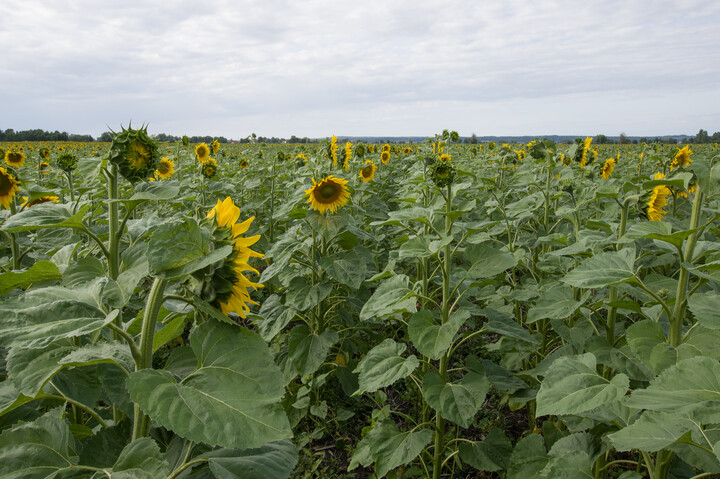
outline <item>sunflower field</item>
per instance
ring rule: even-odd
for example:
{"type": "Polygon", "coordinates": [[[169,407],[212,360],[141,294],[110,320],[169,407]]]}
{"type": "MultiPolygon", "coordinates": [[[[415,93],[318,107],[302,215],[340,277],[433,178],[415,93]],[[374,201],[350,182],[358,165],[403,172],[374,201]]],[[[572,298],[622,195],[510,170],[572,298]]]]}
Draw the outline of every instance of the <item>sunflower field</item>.
{"type": "Polygon", "coordinates": [[[157,143],[144,128],[117,131],[111,143],[0,143],[0,478],[282,479],[289,478],[720,478],[720,151],[716,145],[594,145],[591,137],[560,145],[541,139],[525,144],[462,144],[456,132],[445,131],[419,144],[366,144],[330,139],[311,144],[157,143]]]}

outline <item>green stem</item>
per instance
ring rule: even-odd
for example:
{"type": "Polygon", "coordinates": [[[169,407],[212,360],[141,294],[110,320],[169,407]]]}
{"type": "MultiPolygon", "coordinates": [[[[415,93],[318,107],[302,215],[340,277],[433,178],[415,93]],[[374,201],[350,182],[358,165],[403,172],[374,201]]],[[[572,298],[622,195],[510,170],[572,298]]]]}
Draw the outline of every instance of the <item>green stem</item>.
{"type": "MultiPolygon", "coordinates": [[[[17,270],[21,268],[21,258],[19,246],[17,240],[17,233],[13,232],[14,233],[10,233],[10,242],[11,246],[12,258],[13,269],[17,270]]],[[[10,211],[11,215],[15,215],[17,211],[14,198],[10,200],[10,211]]]]}
{"type": "Polygon", "coordinates": [[[182,464],[179,468],[175,469],[171,474],[167,476],[167,479],[174,479],[178,477],[182,472],[189,468],[202,463],[210,461],[208,458],[200,458],[187,463],[182,464]]]}
{"type": "MultiPolygon", "coordinates": [[[[167,283],[164,279],[156,278],[149,294],[143,320],[140,344],[140,356],[136,361],[136,371],[152,367],[153,345],[153,341],[158,314],[164,300],[163,294],[167,283]]],[[[142,412],[137,404],[134,405],[134,413],[133,440],[147,436],[149,431],[150,423],[149,417],[142,412]]]]}
{"type": "MultiPolygon", "coordinates": [[[[611,347],[615,345],[615,330],[617,314],[617,307],[613,305],[618,299],[618,292],[617,287],[611,285],[609,292],[609,305],[606,328],[606,338],[611,347]]],[[[617,235],[617,239],[618,241],[624,236],[627,223],[628,211],[630,202],[629,200],[625,200],[622,205],[620,223],[617,235]]],[[[604,369],[604,375],[608,380],[611,370],[612,369],[607,366],[604,369]]]]}
{"type": "Polygon", "coordinates": [[[70,192],[71,200],[72,204],[73,203],[75,202],[74,181],[73,183],[72,171],[69,171],[65,173],[68,180],[68,184],[70,192]]]}
{"type": "Polygon", "coordinates": [[[107,423],[103,419],[100,415],[91,408],[81,403],[63,395],[51,382],[52,387],[62,395],[43,395],[44,398],[51,399],[55,399],[64,401],[86,412],[98,422],[101,426],[105,428],[109,427],[107,423]]]}
{"type": "Polygon", "coordinates": [[[118,173],[116,165],[112,164],[107,175],[108,183],[108,205],[109,249],[108,266],[110,279],[116,280],[119,274],[119,233],[118,235],[119,223],[118,204],[116,200],[118,199],[118,173]]]}
{"type": "MultiPolygon", "coordinates": [[[[689,272],[683,263],[691,263],[699,231],[695,231],[687,238],[685,248],[684,257],[680,258],[681,262],[681,267],[675,304],[672,316],[670,319],[669,342],[671,346],[678,347],[682,339],[682,329],[686,306],[687,294],[689,279],[689,272]]],[[[691,220],[689,229],[693,230],[697,228],[701,214],[701,209],[703,197],[703,193],[698,186],[693,204],[691,220]]]]}

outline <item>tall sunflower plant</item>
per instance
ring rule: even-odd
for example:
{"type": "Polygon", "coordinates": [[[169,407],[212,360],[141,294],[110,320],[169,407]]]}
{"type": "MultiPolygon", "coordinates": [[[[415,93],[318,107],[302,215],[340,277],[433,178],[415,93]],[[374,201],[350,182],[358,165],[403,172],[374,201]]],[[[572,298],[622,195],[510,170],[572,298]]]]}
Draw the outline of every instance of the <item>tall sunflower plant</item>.
{"type": "Polygon", "coordinates": [[[257,234],[252,233],[254,218],[242,213],[230,197],[219,201],[200,218],[186,215],[174,208],[158,209],[158,205],[174,203],[180,189],[173,181],[149,182],[160,159],[155,142],[141,129],[128,128],[117,134],[105,160],[97,167],[106,177],[104,201],[95,203],[102,189],[78,201],[75,209],[67,203],[49,202],[34,205],[4,219],[0,230],[9,235],[52,233],[62,244],[29,255],[18,270],[0,274],[1,298],[0,348],[4,366],[1,378],[0,420],[3,430],[0,442],[0,476],[19,477],[31,469],[66,475],[107,476],[137,468],[144,474],[151,470],[159,477],[178,477],[189,472],[209,475],[252,456],[258,470],[270,477],[288,477],[298,459],[289,422],[281,403],[284,393],[282,374],[263,338],[242,324],[259,300],[257,234]]]}

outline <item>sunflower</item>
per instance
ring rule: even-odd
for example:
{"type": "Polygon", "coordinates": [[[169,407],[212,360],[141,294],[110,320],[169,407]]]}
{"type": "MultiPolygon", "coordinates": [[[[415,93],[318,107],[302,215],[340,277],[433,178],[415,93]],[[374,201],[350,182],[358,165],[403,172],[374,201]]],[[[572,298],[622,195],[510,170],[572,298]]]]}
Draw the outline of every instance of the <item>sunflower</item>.
{"type": "Polygon", "coordinates": [[[244,273],[248,271],[258,274],[257,270],[248,264],[250,257],[263,257],[249,248],[259,240],[260,235],[246,237],[242,236],[249,228],[255,217],[251,217],[239,224],[240,210],[228,196],[224,201],[218,200],[216,206],[208,213],[207,218],[213,221],[214,231],[214,237],[231,241],[233,245],[233,252],[223,262],[222,266],[212,265],[208,268],[209,278],[202,269],[200,276],[204,282],[210,282],[202,289],[203,293],[210,287],[213,291],[213,298],[211,304],[218,307],[224,315],[233,312],[244,318],[250,310],[248,304],[258,304],[250,299],[249,292],[250,288],[256,289],[264,285],[248,280],[244,273]]]}
{"type": "Polygon", "coordinates": [[[215,176],[217,172],[217,163],[215,159],[208,157],[206,161],[201,164],[201,172],[205,177],[209,179],[215,176]]]}
{"type": "Polygon", "coordinates": [[[10,206],[19,189],[18,187],[19,183],[12,174],[8,172],[4,167],[0,167],[0,205],[4,208],[10,208],[10,206]]]}
{"type": "Polygon", "coordinates": [[[387,164],[390,160],[390,154],[389,150],[383,150],[381,154],[381,160],[383,164],[387,164]]]}
{"type": "Polygon", "coordinates": [[[210,154],[210,149],[206,143],[199,143],[195,148],[195,152],[198,162],[202,163],[208,159],[210,154]]]}
{"type": "Polygon", "coordinates": [[[52,169],[50,166],[48,162],[43,161],[38,164],[38,171],[43,175],[45,175],[49,173],[52,169]]]}
{"type": "Polygon", "coordinates": [[[450,162],[451,160],[451,155],[447,154],[441,154],[438,160],[440,162],[450,162]]]}
{"type": "Polygon", "coordinates": [[[654,187],[651,193],[650,198],[646,204],[646,215],[649,220],[654,221],[661,221],[665,212],[662,208],[668,205],[666,197],[672,193],[666,185],[659,185],[654,187]]]}
{"type": "Polygon", "coordinates": [[[239,167],[244,169],[248,167],[248,162],[245,158],[241,159],[239,163],[239,167]]]}
{"type": "Polygon", "coordinates": [[[63,153],[57,158],[56,162],[58,167],[64,171],[68,173],[76,169],[77,165],[77,158],[73,155],[69,153],[63,153]]]}
{"type": "Polygon", "coordinates": [[[45,160],[49,158],[50,154],[50,152],[48,148],[42,148],[39,150],[39,154],[41,158],[45,160]]]}
{"type": "Polygon", "coordinates": [[[387,143],[383,145],[382,150],[383,151],[390,151],[390,147],[391,148],[389,144],[387,143]]]}
{"type": "Polygon", "coordinates": [[[671,170],[680,167],[685,167],[690,165],[692,161],[689,156],[694,152],[690,149],[690,145],[686,145],[686,146],[679,150],[675,157],[670,166],[671,170]]]}
{"type": "Polygon", "coordinates": [[[344,149],[344,157],[343,166],[346,171],[349,171],[349,162],[352,157],[353,153],[352,148],[352,143],[350,142],[346,142],[344,149]]]}
{"type": "Polygon", "coordinates": [[[42,196],[31,201],[29,201],[29,197],[23,196],[23,203],[20,205],[23,207],[30,207],[41,203],[50,202],[58,202],[59,198],[58,196],[42,196]]]}
{"type": "Polygon", "coordinates": [[[334,168],[337,164],[337,153],[338,147],[337,142],[337,138],[334,134],[331,139],[330,148],[330,157],[332,161],[334,168]]]}
{"type": "Polygon", "coordinates": [[[403,150],[403,154],[406,155],[408,155],[412,153],[413,151],[411,147],[405,147],[403,150]]]}
{"type": "Polygon", "coordinates": [[[613,157],[607,159],[602,168],[602,178],[606,180],[608,180],[612,174],[614,170],[614,168],[616,161],[613,157]]]}
{"type": "Polygon", "coordinates": [[[212,150],[212,154],[214,154],[218,152],[219,151],[220,145],[219,141],[216,139],[214,140],[213,140],[210,146],[212,150]]]}
{"type": "Polygon", "coordinates": [[[5,155],[4,159],[6,164],[15,168],[23,166],[26,157],[22,152],[16,151],[8,151],[5,155]]]}
{"type": "Polygon", "coordinates": [[[304,192],[309,196],[307,201],[313,209],[323,214],[328,211],[335,215],[337,208],[344,206],[347,202],[350,196],[347,186],[347,180],[330,175],[318,182],[313,178],[313,186],[304,192]]]}
{"type": "Polygon", "coordinates": [[[371,160],[367,160],[364,167],[360,171],[360,177],[363,182],[370,182],[374,177],[375,173],[377,169],[376,165],[371,160]]]}
{"type": "Polygon", "coordinates": [[[155,171],[155,175],[160,178],[164,179],[168,179],[174,174],[175,170],[174,171],[175,164],[172,160],[166,157],[164,157],[160,160],[158,168],[155,171]]]}
{"type": "Polygon", "coordinates": [[[143,126],[139,129],[123,128],[122,132],[113,136],[109,154],[109,161],[116,166],[122,176],[132,183],[146,179],[154,174],[160,160],[159,146],[158,142],[149,137],[147,133],[147,127],[143,126]]]}

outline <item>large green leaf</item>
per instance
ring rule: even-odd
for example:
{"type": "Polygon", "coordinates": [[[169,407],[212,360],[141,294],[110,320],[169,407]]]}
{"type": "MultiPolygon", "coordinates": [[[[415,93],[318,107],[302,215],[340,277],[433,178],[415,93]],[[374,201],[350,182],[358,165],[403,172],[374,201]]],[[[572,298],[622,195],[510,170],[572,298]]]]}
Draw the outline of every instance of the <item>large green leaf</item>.
{"type": "Polygon", "coordinates": [[[375,427],[368,435],[370,454],[375,463],[375,468],[378,478],[382,478],[390,471],[395,468],[408,463],[417,457],[431,440],[432,432],[427,429],[403,432],[391,421],[385,421],[375,427]]]}
{"type": "MultiPolygon", "coordinates": [[[[634,408],[670,412],[689,412],[702,407],[709,402],[720,408],[720,363],[715,359],[702,356],[698,356],[680,361],[676,364],[666,369],[655,378],[646,389],[635,390],[627,401],[627,405],[634,408]]],[[[697,418],[702,421],[702,416],[697,418]]]]}
{"type": "Polygon", "coordinates": [[[533,344],[539,344],[540,342],[537,338],[529,333],[527,329],[518,324],[511,316],[503,312],[487,307],[482,310],[489,320],[484,326],[488,331],[497,333],[507,337],[516,339],[533,344]]]}
{"type": "Polygon", "coordinates": [[[150,272],[157,277],[172,279],[184,276],[223,259],[232,253],[234,247],[227,245],[214,250],[210,232],[203,228],[193,219],[183,218],[168,222],[160,225],[151,237],[147,254],[150,272]]]}
{"type": "Polygon", "coordinates": [[[149,200],[167,200],[175,198],[178,194],[180,190],[180,186],[178,182],[172,181],[164,181],[160,182],[142,182],[135,186],[136,193],[128,201],[137,201],[139,202],[149,200]]]}
{"type": "Polygon", "coordinates": [[[286,267],[295,251],[302,249],[303,245],[302,241],[298,240],[297,233],[299,227],[293,227],[288,230],[273,246],[266,254],[266,258],[274,260],[272,264],[262,272],[260,282],[265,283],[281,272],[286,267]]]}
{"type": "Polygon", "coordinates": [[[426,402],[444,418],[465,428],[469,427],[473,418],[482,406],[490,386],[486,377],[474,372],[467,372],[460,382],[445,383],[437,373],[429,372],[423,377],[422,392],[426,402]]]}
{"type": "Polygon", "coordinates": [[[0,229],[12,232],[28,231],[37,229],[50,228],[58,228],[62,227],[83,229],[82,220],[86,212],[90,209],[90,205],[84,205],[76,211],[73,211],[73,206],[68,204],[45,202],[26,209],[8,218],[0,229]]]}
{"type": "Polygon", "coordinates": [[[69,455],[73,440],[68,426],[63,419],[63,409],[59,408],[50,411],[33,422],[21,423],[3,431],[0,435],[0,476],[6,479],[41,479],[73,466],[73,458],[69,455]]]}
{"type": "Polygon", "coordinates": [[[711,291],[706,293],[697,293],[693,294],[688,297],[688,305],[698,323],[710,329],[720,329],[720,308],[717,306],[720,305],[720,296],[717,292],[711,291]]]}
{"type": "Polygon", "coordinates": [[[411,340],[416,349],[423,355],[435,360],[439,359],[450,347],[455,335],[470,315],[466,312],[452,314],[447,322],[441,325],[429,310],[421,310],[414,314],[410,319],[408,325],[408,333],[411,340]]]}
{"type": "Polygon", "coordinates": [[[297,277],[291,281],[285,295],[285,302],[288,307],[301,311],[305,311],[317,305],[329,295],[332,290],[332,283],[328,280],[322,282],[318,284],[311,284],[303,278],[297,277]]]}
{"type": "Polygon", "coordinates": [[[586,302],[590,295],[590,292],[585,292],[577,302],[574,298],[572,288],[562,284],[558,284],[541,295],[534,306],[531,306],[528,312],[526,322],[533,323],[542,319],[565,319],[570,317],[586,302]]]}
{"type": "Polygon", "coordinates": [[[507,479],[525,479],[533,477],[538,477],[539,473],[544,469],[548,461],[548,456],[544,444],[543,437],[538,434],[531,434],[518,441],[510,457],[510,461],[507,474],[507,479]]]}
{"type": "Polygon", "coordinates": [[[289,477],[298,461],[297,449],[290,439],[268,443],[257,449],[236,450],[222,449],[212,451],[200,457],[209,458],[209,467],[215,477],[225,479],[283,479],[289,477]]]}
{"type": "Polygon", "coordinates": [[[133,373],[127,381],[127,387],[134,402],[156,422],[190,440],[230,448],[244,449],[258,447],[268,442],[292,436],[288,420],[279,402],[284,394],[282,375],[274,363],[270,351],[260,336],[245,329],[212,320],[208,320],[193,331],[190,338],[191,347],[198,360],[198,369],[178,383],[170,372],[146,369],[133,373]]]}
{"type": "Polygon", "coordinates": [[[258,324],[258,329],[262,337],[269,342],[294,318],[297,312],[294,308],[288,307],[281,302],[281,297],[274,293],[264,300],[257,315],[249,315],[249,318],[256,320],[258,324]]]}
{"type": "Polygon", "coordinates": [[[306,375],[311,374],[319,369],[326,359],[331,347],[339,340],[339,336],[335,331],[327,330],[320,334],[311,333],[306,325],[301,324],[291,330],[288,340],[288,354],[298,372],[302,375],[306,375]]]}
{"type": "Polygon", "coordinates": [[[26,288],[32,284],[42,281],[57,279],[61,279],[62,275],[55,264],[49,261],[42,260],[37,262],[29,269],[19,273],[11,272],[5,273],[0,275],[0,296],[5,294],[15,288],[26,288]]]}
{"type": "Polygon", "coordinates": [[[668,367],[673,365],[677,360],[678,354],[676,350],[666,342],[665,334],[659,323],[651,320],[643,320],[630,326],[626,332],[627,343],[638,358],[655,373],[659,373],[668,367]]]}
{"type": "Polygon", "coordinates": [[[477,469],[483,471],[495,471],[506,470],[510,464],[511,456],[513,448],[510,442],[505,436],[501,430],[496,428],[487,435],[484,440],[470,443],[462,442],[459,448],[459,452],[461,459],[477,469]]]}
{"type": "MultiPolygon", "coordinates": [[[[0,416],[1,416],[15,409],[36,399],[37,398],[26,396],[20,393],[12,381],[8,379],[0,382],[0,416]]],[[[41,392],[38,396],[44,396],[41,392]]]]}
{"type": "Polygon", "coordinates": [[[367,302],[364,305],[360,313],[360,320],[368,320],[373,318],[386,316],[401,312],[409,312],[414,313],[416,310],[416,301],[413,293],[409,287],[409,278],[405,275],[397,275],[384,280],[367,302]]]}
{"type": "Polygon", "coordinates": [[[75,349],[70,340],[66,339],[61,339],[39,349],[29,349],[22,347],[14,347],[10,349],[7,359],[8,378],[13,381],[18,391],[26,396],[33,397],[38,393],[46,382],[58,371],[63,367],[59,362],[62,358],[75,349]]]}
{"type": "Polygon", "coordinates": [[[167,478],[169,471],[168,464],[155,441],[147,436],[136,440],[127,445],[122,451],[111,470],[107,470],[99,471],[92,476],[93,479],[101,479],[105,478],[114,479],[163,479],[167,478]]]}
{"type": "Polygon", "coordinates": [[[355,396],[366,392],[373,392],[383,387],[391,385],[396,381],[410,375],[419,365],[418,359],[413,355],[407,358],[401,356],[408,346],[398,343],[391,339],[387,339],[369,351],[365,357],[360,361],[354,372],[359,373],[359,389],[355,392],[355,396]]]}
{"type": "Polygon", "coordinates": [[[629,386],[629,378],[623,374],[618,374],[609,381],[597,374],[595,357],[591,352],[582,355],[563,357],[559,358],[552,363],[542,383],[537,395],[537,405],[536,416],[575,414],[582,413],[619,399],[624,396],[629,386]]]}
{"type": "Polygon", "coordinates": [[[464,256],[471,266],[467,273],[467,277],[474,279],[478,279],[491,278],[517,265],[517,259],[511,254],[507,252],[498,250],[482,242],[481,244],[473,245],[466,249],[464,256]]]}
{"type": "Polygon", "coordinates": [[[61,300],[37,306],[32,306],[22,309],[2,309],[3,320],[0,326],[0,341],[3,345],[30,348],[42,348],[59,339],[64,338],[76,337],[91,333],[100,329],[113,321],[119,310],[113,310],[109,315],[105,315],[102,311],[90,305],[72,300],[61,300]]]}
{"type": "Polygon", "coordinates": [[[363,257],[352,251],[323,257],[320,261],[320,265],[333,279],[354,289],[358,289],[364,281],[367,270],[367,266],[363,257]]]}
{"type": "Polygon", "coordinates": [[[601,288],[610,285],[625,282],[631,280],[634,276],[633,266],[635,254],[633,248],[626,248],[616,252],[606,252],[594,255],[586,260],[563,277],[562,281],[575,287],[586,288],[601,288]]]}
{"type": "Polygon", "coordinates": [[[655,452],[665,448],[676,441],[689,431],[700,426],[686,414],[666,413],[655,411],[646,411],[632,424],[618,431],[607,435],[616,450],[621,451],[627,451],[635,449],[650,452],[655,452]]]}

